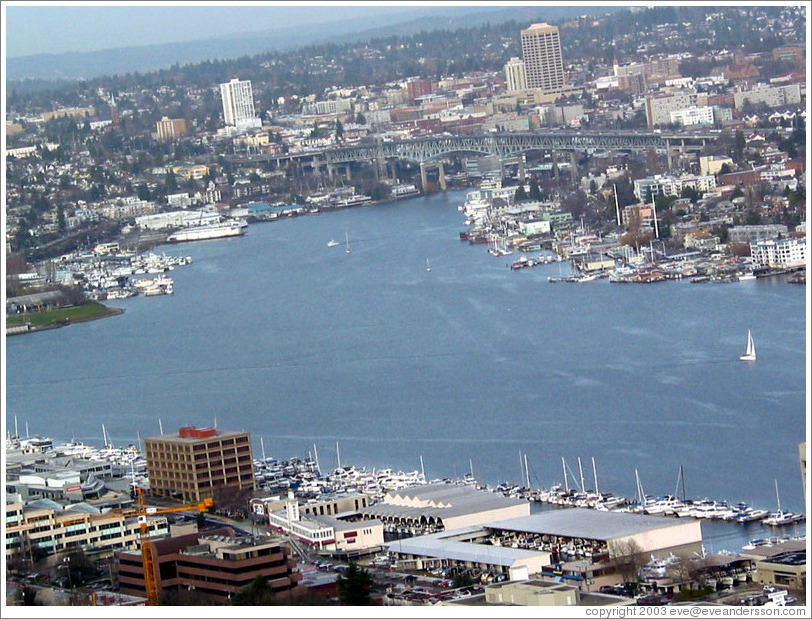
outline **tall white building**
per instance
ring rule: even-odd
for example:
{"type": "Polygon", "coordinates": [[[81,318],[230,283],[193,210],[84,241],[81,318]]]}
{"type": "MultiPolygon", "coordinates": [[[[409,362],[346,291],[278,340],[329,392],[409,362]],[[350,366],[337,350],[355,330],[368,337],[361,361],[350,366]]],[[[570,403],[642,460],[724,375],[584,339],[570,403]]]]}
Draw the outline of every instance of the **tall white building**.
{"type": "Polygon", "coordinates": [[[251,80],[241,81],[233,78],[231,81],[220,85],[225,124],[242,129],[261,127],[261,119],[256,117],[253,99],[251,80]]]}
{"type": "Polygon", "coordinates": [[[521,31],[521,42],[525,69],[527,88],[536,89],[541,89],[546,92],[553,92],[560,91],[564,86],[564,75],[558,26],[551,26],[546,23],[537,23],[521,31]]]}
{"type": "Polygon", "coordinates": [[[514,91],[523,90],[527,88],[526,74],[524,61],[517,57],[512,57],[505,65],[505,72],[508,91],[514,91]]]}
{"type": "Polygon", "coordinates": [[[752,262],[758,267],[768,267],[779,268],[798,267],[806,264],[806,238],[785,238],[776,240],[762,240],[750,244],[752,262]]]}

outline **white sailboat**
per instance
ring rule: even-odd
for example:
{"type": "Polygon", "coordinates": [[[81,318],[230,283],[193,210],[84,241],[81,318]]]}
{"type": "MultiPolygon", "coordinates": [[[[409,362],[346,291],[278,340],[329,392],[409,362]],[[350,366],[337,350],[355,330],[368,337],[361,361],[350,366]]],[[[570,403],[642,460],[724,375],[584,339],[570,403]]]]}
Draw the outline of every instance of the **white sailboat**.
{"type": "Polygon", "coordinates": [[[750,330],[748,330],[748,334],[747,345],[746,350],[744,354],[740,356],[740,360],[745,361],[756,361],[756,353],[754,344],[752,336],[750,330]]]}
{"type": "Polygon", "coordinates": [[[338,245],[340,243],[334,240],[330,240],[327,245],[329,247],[334,247],[338,245]]]}
{"type": "Polygon", "coordinates": [[[351,250],[348,237],[348,232],[345,233],[346,241],[346,253],[349,254],[351,253],[351,250]]]}
{"type": "Polygon", "coordinates": [[[427,272],[431,272],[431,268],[428,257],[427,259],[426,264],[426,270],[427,272]]]}

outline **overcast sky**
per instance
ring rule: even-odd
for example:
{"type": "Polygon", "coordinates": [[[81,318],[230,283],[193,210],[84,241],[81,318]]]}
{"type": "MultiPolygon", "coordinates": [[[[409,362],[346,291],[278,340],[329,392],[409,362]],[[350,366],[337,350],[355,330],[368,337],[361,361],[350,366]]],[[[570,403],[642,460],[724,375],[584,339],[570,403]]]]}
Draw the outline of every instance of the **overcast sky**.
{"type": "Polygon", "coordinates": [[[302,24],[356,18],[363,25],[363,18],[372,14],[406,13],[413,5],[434,6],[455,2],[323,2],[253,2],[240,6],[240,2],[225,4],[221,2],[175,2],[176,6],[146,2],[123,4],[92,3],[84,6],[23,2],[4,2],[4,44],[7,58],[45,53],[80,52],[150,44],[188,41],[229,34],[252,32],[302,24]]]}

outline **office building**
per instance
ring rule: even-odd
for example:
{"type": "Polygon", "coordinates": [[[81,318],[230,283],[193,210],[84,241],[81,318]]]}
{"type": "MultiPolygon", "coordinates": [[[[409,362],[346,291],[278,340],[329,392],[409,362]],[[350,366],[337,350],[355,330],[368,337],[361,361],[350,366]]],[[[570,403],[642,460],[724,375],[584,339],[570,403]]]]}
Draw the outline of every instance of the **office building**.
{"type": "Polygon", "coordinates": [[[517,57],[512,57],[505,66],[505,72],[508,91],[512,91],[523,90],[527,88],[527,81],[524,61],[517,57]]]}
{"type": "Polygon", "coordinates": [[[247,80],[241,81],[233,78],[231,81],[220,85],[225,125],[242,129],[261,127],[261,120],[256,117],[254,105],[251,81],[247,80]]]}
{"type": "MultiPolygon", "coordinates": [[[[286,591],[295,587],[301,578],[287,545],[278,537],[236,536],[232,528],[225,527],[205,533],[201,532],[161,539],[149,539],[155,564],[155,577],[159,594],[175,591],[194,591],[196,595],[224,601],[239,593],[259,577],[263,578],[274,592],[286,591]]],[[[121,592],[131,595],[146,596],[146,591],[141,552],[122,552],[119,556],[119,580],[121,592]]]]}
{"type": "MultiPolygon", "coordinates": [[[[87,552],[126,548],[137,548],[140,537],[140,524],[136,515],[114,511],[104,513],[84,502],[67,507],[48,499],[40,499],[24,503],[20,494],[9,494],[6,499],[5,514],[5,553],[8,558],[17,553],[29,559],[34,551],[53,554],[81,549],[87,552]]],[[[161,535],[169,532],[169,525],[166,516],[156,514],[148,518],[147,524],[149,535],[161,535]]]]}
{"type": "Polygon", "coordinates": [[[540,89],[546,92],[556,92],[562,90],[564,86],[564,76],[558,27],[549,25],[545,23],[532,24],[529,28],[521,30],[521,41],[525,70],[527,88],[540,89]]]}
{"type": "Polygon", "coordinates": [[[215,490],[227,488],[238,490],[253,490],[255,486],[252,452],[249,433],[218,430],[214,428],[189,426],[180,428],[177,434],[163,435],[144,439],[151,494],[180,499],[186,502],[198,502],[205,498],[213,496],[215,490]]]}

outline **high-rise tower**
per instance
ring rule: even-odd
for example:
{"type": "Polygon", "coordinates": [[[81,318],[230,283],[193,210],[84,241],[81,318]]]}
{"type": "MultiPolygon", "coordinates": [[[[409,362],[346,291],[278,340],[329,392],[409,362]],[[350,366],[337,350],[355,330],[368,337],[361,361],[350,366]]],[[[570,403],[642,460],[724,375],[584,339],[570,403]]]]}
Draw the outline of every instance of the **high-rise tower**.
{"type": "Polygon", "coordinates": [[[512,57],[504,66],[508,91],[514,91],[523,90],[527,88],[526,74],[524,61],[516,57],[512,57]]]}
{"type": "Polygon", "coordinates": [[[549,26],[545,23],[532,24],[529,28],[521,30],[521,40],[527,87],[533,89],[541,89],[546,92],[554,92],[562,90],[564,86],[564,77],[558,26],[549,26]]]}
{"type": "Polygon", "coordinates": [[[261,120],[256,118],[251,84],[250,80],[241,81],[233,78],[231,81],[220,85],[225,125],[240,128],[248,128],[261,126],[261,120]]]}

